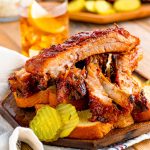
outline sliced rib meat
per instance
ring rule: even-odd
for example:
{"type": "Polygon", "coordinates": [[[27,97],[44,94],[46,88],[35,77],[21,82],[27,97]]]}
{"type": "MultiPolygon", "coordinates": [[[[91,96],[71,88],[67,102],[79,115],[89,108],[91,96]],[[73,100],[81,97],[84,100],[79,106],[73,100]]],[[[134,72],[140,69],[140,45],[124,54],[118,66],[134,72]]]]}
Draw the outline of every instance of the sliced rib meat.
{"type": "Polygon", "coordinates": [[[88,57],[92,55],[111,52],[114,53],[126,52],[130,51],[138,45],[140,41],[137,37],[130,35],[130,33],[122,28],[120,28],[116,26],[115,28],[111,28],[106,30],[98,30],[91,32],[82,32],[73,36],[68,40],[65,43],[57,45],[51,46],[52,47],[46,49],[38,55],[30,59],[26,62],[25,67],[26,71],[31,73],[33,74],[37,74],[41,76],[48,76],[52,78],[57,78],[61,73],[65,73],[67,69],[74,65],[75,63],[88,57]]]}
{"type": "Polygon", "coordinates": [[[72,86],[73,88],[77,90],[77,92],[78,92],[83,96],[87,95],[86,94],[86,90],[85,81],[84,81],[86,77],[86,71],[84,67],[82,70],[78,68],[73,67],[75,68],[70,69],[69,73],[67,75],[66,82],[72,86]]]}
{"type": "Polygon", "coordinates": [[[139,87],[138,83],[134,80],[132,76],[132,72],[134,71],[142,57],[142,54],[140,50],[136,49],[130,53],[125,55],[122,54],[118,55],[115,56],[116,66],[116,82],[121,89],[127,93],[132,94],[133,108],[132,115],[135,121],[138,122],[139,122],[145,118],[145,116],[140,114],[143,112],[145,112],[150,110],[150,107],[148,106],[148,102],[143,92],[142,90],[141,92],[141,87],[139,87]]]}
{"type": "Polygon", "coordinates": [[[129,112],[131,112],[133,108],[133,107],[130,101],[130,97],[131,95],[125,92],[119,88],[114,84],[113,84],[101,73],[100,72],[99,77],[100,81],[103,86],[109,97],[113,99],[114,102],[129,112]]]}
{"type": "Polygon", "coordinates": [[[87,108],[88,106],[87,92],[84,79],[85,79],[85,69],[82,70],[77,68],[71,68],[69,72],[64,75],[59,76],[58,80],[56,82],[57,92],[56,90],[57,95],[57,99],[58,103],[70,103],[75,106],[77,110],[83,110],[87,108]]]}
{"type": "Polygon", "coordinates": [[[119,87],[126,92],[130,94],[136,94],[140,92],[140,88],[137,82],[133,79],[132,74],[132,73],[135,69],[137,67],[138,63],[141,58],[141,52],[137,49],[135,49],[135,50],[129,53],[130,54],[125,54],[115,55],[116,67],[116,82],[119,87]]]}
{"type": "Polygon", "coordinates": [[[44,78],[37,75],[34,75],[30,73],[26,72],[27,71],[23,68],[19,70],[14,72],[9,78],[9,82],[10,88],[12,92],[16,92],[18,96],[24,97],[28,97],[42,90],[44,90],[48,87],[54,84],[54,80],[45,80],[44,78]]]}
{"type": "Polygon", "coordinates": [[[105,91],[99,79],[99,75],[100,71],[99,65],[97,61],[94,57],[91,57],[91,61],[87,66],[87,74],[86,83],[88,91],[89,97],[89,106],[92,113],[92,119],[93,121],[98,120],[102,122],[114,122],[117,120],[117,116],[118,112],[117,107],[111,102],[113,101],[112,99],[108,97],[108,95],[105,91]]]}
{"type": "Polygon", "coordinates": [[[28,97],[29,96],[33,94],[34,93],[38,92],[39,90],[38,86],[37,86],[39,81],[36,80],[31,74],[26,72],[24,68],[20,69],[22,70],[16,71],[10,76],[8,80],[9,80],[9,84],[12,92],[16,92],[18,96],[28,97]]]}

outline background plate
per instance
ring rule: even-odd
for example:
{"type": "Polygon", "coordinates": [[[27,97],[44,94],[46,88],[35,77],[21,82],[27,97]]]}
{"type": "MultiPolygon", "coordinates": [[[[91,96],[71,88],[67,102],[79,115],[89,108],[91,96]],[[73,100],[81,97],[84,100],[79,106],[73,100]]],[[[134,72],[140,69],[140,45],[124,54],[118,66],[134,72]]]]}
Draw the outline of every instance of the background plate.
{"type": "Polygon", "coordinates": [[[134,11],[118,13],[113,14],[109,15],[101,15],[88,12],[79,12],[69,13],[69,16],[71,20],[73,20],[87,22],[102,24],[112,23],[117,22],[130,20],[135,19],[142,18],[150,16],[150,4],[143,4],[140,8],[134,11]]]}

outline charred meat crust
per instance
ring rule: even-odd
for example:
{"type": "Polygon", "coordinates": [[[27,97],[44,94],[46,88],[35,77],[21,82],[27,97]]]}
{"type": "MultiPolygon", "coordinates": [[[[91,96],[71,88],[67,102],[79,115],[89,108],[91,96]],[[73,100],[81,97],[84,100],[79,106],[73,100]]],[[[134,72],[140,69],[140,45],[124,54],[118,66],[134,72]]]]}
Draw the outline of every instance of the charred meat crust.
{"type": "Polygon", "coordinates": [[[146,98],[144,93],[142,90],[141,92],[134,96],[133,95],[133,100],[134,108],[132,112],[132,115],[135,121],[138,122],[144,119],[144,116],[141,115],[142,112],[145,112],[150,110],[150,109],[147,98],[146,98]]]}
{"type": "Polygon", "coordinates": [[[92,113],[92,118],[89,120],[93,121],[97,121],[97,120],[101,122],[108,123],[106,122],[112,123],[116,122],[118,118],[118,114],[119,112],[117,108],[114,104],[109,104],[103,103],[103,100],[101,100],[93,95],[90,95],[89,93],[89,106],[92,113]]]}
{"type": "Polygon", "coordinates": [[[9,85],[12,92],[16,92],[17,94],[17,96],[26,98],[31,96],[36,93],[42,90],[48,89],[46,88],[54,84],[54,80],[48,80],[48,81],[43,78],[43,77],[26,72],[24,68],[20,69],[22,70],[16,71],[12,74],[11,75],[8,80],[9,80],[9,85]]]}
{"type": "Polygon", "coordinates": [[[126,52],[131,50],[139,44],[139,39],[131,35],[125,30],[123,28],[115,27],[116,28],[112,28],[104,30],[97,30],[93,32],[82,32],[73,36],[68,40],[62,44],[56,45],[51,46],[50,48],[46,49],[38,55],[30,59],[26,62],[25,67],[26,71],[31,73],[33,74],[37,74],[41,76],[46,76],[47,72],[52,78],[57,78],[60,73],[64,73],[65,72],[67,68],[69,68],[77,62],[86,58],[89,56],[102,53],[113,52],[117,53],[120,52],[126,52]]]}
{"type": "Polygon", "coordinates": [[[75,106],[77,110],[83,110],[88,108],[88,101],[86,88],[84,80],[85,75],[85,71],[83,70],[78,69],[76,68],[72,68],[69,73],[66,75],[61,76],[57,79],[56,84],[56,88],[57,88],[56,92],[57,96],[57,100],[58,104],[61,103],[70,103],[75,106]]]}
{"type": "Polygon", "coordinates": [[[57,98],[58,102],[68,101],[70,96],[71,96],[72,92],[73,91],[75,98],[75,99],[79,99],[87,94],[87,92],[85,84],[85,80],[86,74],[85,69],[82,70],[77,68],[71,68],[69,72],[64,75],[58,76],[60,77],[56,80],[57,92],[57,98]],[[76,92],[77,94],[74,93],[76,92]]]}

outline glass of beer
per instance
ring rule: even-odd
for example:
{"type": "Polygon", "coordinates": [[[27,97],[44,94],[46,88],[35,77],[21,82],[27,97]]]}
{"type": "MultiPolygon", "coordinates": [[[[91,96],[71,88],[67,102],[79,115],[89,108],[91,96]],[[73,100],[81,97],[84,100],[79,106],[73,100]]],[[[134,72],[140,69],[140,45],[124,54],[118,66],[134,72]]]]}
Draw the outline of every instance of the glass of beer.
{"type": "Polygon", "coordinates": [[[65,41],[68,37],[69,32],[68,29],[68,25],[67,4],[67,0],[27,0],[21,0],[19,6],[20,4],[20,21],[21,35],[22,53],[26,56],[31,57],[38,54],[42,49],[50,47],[52,45],[61,43],[65,41]]]}

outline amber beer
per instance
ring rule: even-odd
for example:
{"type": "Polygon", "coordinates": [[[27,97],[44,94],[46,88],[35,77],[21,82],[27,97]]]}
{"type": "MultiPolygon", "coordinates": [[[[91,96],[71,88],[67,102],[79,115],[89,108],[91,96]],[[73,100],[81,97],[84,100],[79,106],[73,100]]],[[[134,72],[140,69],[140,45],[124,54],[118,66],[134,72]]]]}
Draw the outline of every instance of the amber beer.
{"type": "Polygon", "coordinates": [[[62,4],[62,0],[55,0],[57,1],[53,1],[39,2],[41,3],[34,1],[27,7],[27,16],[23,15],[20,18],[21,35],[22,51],[23,54],[30,57],[40,53],[38,52],[44,48],[48,48],[52,45],[61,43],[67,39],[68,37],[68,23],[67,6],[67,1],[63,1],[63,3],[62,4]]]}

